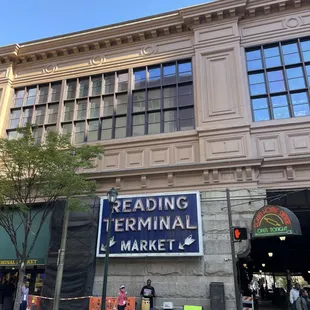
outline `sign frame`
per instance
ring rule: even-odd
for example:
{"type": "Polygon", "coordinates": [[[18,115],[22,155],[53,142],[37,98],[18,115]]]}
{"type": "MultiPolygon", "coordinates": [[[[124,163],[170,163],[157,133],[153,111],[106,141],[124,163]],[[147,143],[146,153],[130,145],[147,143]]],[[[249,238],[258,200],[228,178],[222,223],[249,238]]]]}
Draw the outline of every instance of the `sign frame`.
{"type": "MultiPolygon", "coordinates": [[[[117,196],[121,198],[155,197],[169,195],[171,196],[195,194],[197,203],[196,207],[197,211],[197,224],[198,228],[197,231],[199,239],[198,242],[198,252],[192,253],[162,253],[164,252],[156,253],[132,253],[116,254],[110,253],[109,257],[121,258],[128,257],[140,258],[147,257],[200,257],[204,255],[203,248],[203,242],[202,219],[201,209],[200,192],[198,191],[180,191],[176,192],[151,193],[146,194],[124,195],[117,196]]],[[[103,203],[108,196],[100,196],[100,204],[99,223],[98,228],[97,237],[96,258],[105,258],[105,254],[100,254],[100,245],[101,247],[100,240],[100,236],[102,228],[103,203]]]]}

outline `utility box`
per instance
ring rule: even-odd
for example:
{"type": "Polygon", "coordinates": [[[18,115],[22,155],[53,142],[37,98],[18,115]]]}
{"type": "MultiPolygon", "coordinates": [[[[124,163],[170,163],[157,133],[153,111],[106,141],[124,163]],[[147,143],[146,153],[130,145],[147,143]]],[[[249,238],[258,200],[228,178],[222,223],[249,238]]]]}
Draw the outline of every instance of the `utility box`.
{"type": "Polygon", "coordinates": [[[225,310],[225,300],[224,283],[222,282],[211,282],[210,285],[210,294],[211,306],[211,310],[225,310]]]}
{"type": "Polygon", "coordinates": [[[173,303],[171,302],[164,302],[163,305],[163,310],[173,310],[173,303]]]}

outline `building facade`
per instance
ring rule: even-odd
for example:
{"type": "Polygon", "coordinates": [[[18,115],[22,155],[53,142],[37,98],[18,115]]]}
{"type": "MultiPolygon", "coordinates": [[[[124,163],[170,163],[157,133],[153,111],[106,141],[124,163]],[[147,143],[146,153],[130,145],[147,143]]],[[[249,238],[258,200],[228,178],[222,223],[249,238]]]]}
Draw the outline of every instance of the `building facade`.
{"type": "MultiPolygon", "coordinates": [[[[203,4],[156,16],[52,38],[0,47],[0,130],[3,136],[17,137],[16,128],[28,122],[35,123],[34,135],[38,141],[43,141],[46,131],[53,130],[70,135],[73,144],[103,144],[105,152],[95,169],[87,171],[90,177],[98,182],[98,195],[104,195],[113,186],[123,195],[169,193],[193,190],[200,191],[204,255],[200,257],[116,258],[111,260],[109,294],[115,294],[120,283],[127,285],[129,295],[138,296],[142,285],[148,278],[152,279],[158,295],[156,306],[161,307],[163,301],[173,301],[176,308],[185,304],[200,304],[209,309],[211,282],[223,282],[225,286],[226,309],[235,309],[234,290],[225,189],[230,188],[233,207],[233,224],[250,228],[253,213],[265,204],[266,189],[289,189],[309,187],[310,153],[310,36],[310,3],[306,0],[224,0],[203,4]]],[[[102,284],[103,260],[98,257],[94,293],[100,294],[102,284]]],[[[249,242],[237,246],[238,254],[247,253],[249,242]]]]}

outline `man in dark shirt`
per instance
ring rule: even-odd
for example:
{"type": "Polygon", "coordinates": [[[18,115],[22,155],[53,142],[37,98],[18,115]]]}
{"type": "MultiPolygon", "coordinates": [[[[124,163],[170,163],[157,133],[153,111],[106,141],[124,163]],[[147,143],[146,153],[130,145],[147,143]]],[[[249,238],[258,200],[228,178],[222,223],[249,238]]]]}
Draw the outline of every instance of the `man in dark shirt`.
{"type": "Polygon", "coordinates": [[[155,296],[155,291],[154,287],[151,286],[151,279],[147,280],[147,285],[142,288],[140,295],[145,298],[148,298],[150,302],[150,310],[153,310],[153,299],[155,296]]]}

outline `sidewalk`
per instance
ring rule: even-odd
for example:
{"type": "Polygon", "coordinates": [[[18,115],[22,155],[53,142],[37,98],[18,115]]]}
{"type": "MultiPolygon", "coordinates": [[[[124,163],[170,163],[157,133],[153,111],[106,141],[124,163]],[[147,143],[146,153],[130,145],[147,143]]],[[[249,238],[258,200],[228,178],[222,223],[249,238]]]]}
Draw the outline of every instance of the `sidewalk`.
{"type": "Polygon", "coordinates": [[[259,301],[258,310],[287,310],[288,308],[289,307],[281,306],[272,305],[271,301],[259,301]]]}

